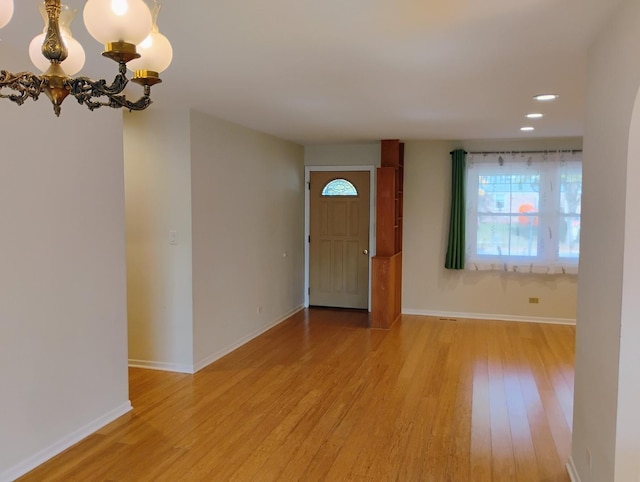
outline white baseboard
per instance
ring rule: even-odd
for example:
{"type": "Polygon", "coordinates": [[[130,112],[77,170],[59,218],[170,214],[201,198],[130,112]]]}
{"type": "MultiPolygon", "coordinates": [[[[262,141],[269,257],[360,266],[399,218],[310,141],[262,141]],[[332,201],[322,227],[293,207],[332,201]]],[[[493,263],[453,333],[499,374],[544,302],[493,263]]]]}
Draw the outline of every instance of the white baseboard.
{"type": "Polygon", "coordinates": [[[219,359],[235,350],[274,327],[278,325],[295,314],[304,309],[303,305],[295,308],[277,320],[264,327],[245,336],[228,346],[201,360],[194,365],[194,373],[204,368],[219,359]]]}
{"type": "Polygon", "coordinates": [[[573,325],[577,324],[575,319],[535,317],[520,316],[512,315],[500,315],[492,314],[470,313],[446,312],[426,310],[402,309],[402,314],[409,315],[427,316],[451,319],[463,318],[485,320],[509,321],[535,323],[573,325]]]}
{"type": "Polygon", "coordinates": [[[118,407],[64,437],[53,444],[14,466],[0,473],[0,482],[9,482],[17,479],[77,443],[128,412],[133,409],[129,400],[118,407]]]}
{"type": "Polygon", "coordinates": [[[193,365],[172,363],[160,362],[143,360],[129,359],[128,364],[129,367],[139,368],[155,370],[172,372],[189,374],[193,374],[194,370],[193,365]]]}
{"type": "Polygon", "coordinates": [[[567,462],[566,468],[570,478],[572,482],[581,482],[581,480],[579,476],[572,457],[569,457],[568,464],[567,462]]]}

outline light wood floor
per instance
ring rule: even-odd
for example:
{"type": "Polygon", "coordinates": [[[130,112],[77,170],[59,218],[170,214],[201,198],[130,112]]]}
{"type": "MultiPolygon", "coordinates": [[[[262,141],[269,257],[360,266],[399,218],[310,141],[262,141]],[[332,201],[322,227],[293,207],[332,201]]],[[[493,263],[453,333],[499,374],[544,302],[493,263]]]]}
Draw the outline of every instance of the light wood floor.
{"type": "Polygon", "coordinates": [[[520,323],[453,320],[406,316],[389,331],[367,330],[367,313],[316,309],[299,314],[193,376],[136,369],[130,370],[131,412],[27,475],[24,481],[298,481],[533,481],[570,481],[564,466],[570,453],[573,389],[574,327],[520,323]]]}

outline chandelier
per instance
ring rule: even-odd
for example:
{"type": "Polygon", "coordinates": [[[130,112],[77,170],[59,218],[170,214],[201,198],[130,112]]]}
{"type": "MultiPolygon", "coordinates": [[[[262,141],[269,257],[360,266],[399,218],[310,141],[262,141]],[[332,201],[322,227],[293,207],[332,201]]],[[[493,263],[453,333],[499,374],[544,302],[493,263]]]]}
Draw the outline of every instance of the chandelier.
{"type": "MultiPolygon", "coordinates": [[[[29,49],[30,58],[36,67],[43,72],[39,75],[28,72],[13,73],[0,69],[0,97],[21,105],[28,99],[37,100],[43,91],[51,101],[56,115],[60,116],[61,104],[69,94],[92,111],[103,106],[133,110],[145,110],[152,102],[150,96],[151,86],[161,82],[159,74],[169,66],[172,58],[172,48],[166,37],[159,32],[157,25],[157,17],[160,7],[154,0],[151,10],[143,0],[87,0],[83,12],[83,20],[90,35],[106,47],[102,55],[118,63],[119,71],[110,85],[103,79],[95,81],[87,77],[72,77],[84,66],[85,54],[81,44],[71,35],[70,24],[77,12],[62,4],[60,0],[45,0],[39,7],[45,23],[44,32],[33,39],[29,49]],[[144,90],[143,95],[137,100],[129,100],[123,92],[128,83],[127,68],[134,72],[131,81],[142,86],[144,90]]],[[[14,9],[13,0],[0,0],[0,29],[10,22],[14,9]]]]}

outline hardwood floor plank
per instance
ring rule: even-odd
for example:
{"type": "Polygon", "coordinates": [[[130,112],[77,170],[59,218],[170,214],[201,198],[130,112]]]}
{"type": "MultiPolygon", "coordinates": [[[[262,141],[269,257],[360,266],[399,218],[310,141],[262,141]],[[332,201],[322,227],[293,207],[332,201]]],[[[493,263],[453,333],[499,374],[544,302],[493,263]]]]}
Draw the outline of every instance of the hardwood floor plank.
{"type": "Polygon", "coordinates": [[[527,414],[525,402],[520,381],[520,372],[526,364],[523,353],[517,349],[513,340],[517,338],[520,332],[516,327],[508,327],[508,330],[501,331],[501,337],[500,342],[505,354],[504,358],[505,368],[504,379],[514,457],[517,476],[516,480],[526,482],[536,482],[540,480],[532,437],[527,414]]]}
{"type": "Polygon", "coordinates": [[[388,331],[367,329],[368,313],[358,311],[310,309],[296,315],[193,376],[130,368],[130,394],[134,410],[23,477],[23,481],[272,481],[314,481],[553,482],[569,480],[564,467],[570,450],[575,327],[472,320],[443,320],[428,317],[404,316],[388,331]]]}
{"type": "Polygon", "coordinates": [[[470,480],[476,480],[480,482],[491,482],[492,475],[491,412],[489,378],[489,367],[488,340],[485,331],[489,327],[485,325],[477,325],[474,330],[474,352],[475,356],[472,394],[472,414],[471,447],[470,480]]]}
{"type": "Polygon", "coordinates": [[[511,431],[505,386],[505,368],[503,360],[504,356],[499,341],[498,334],[499,330],[492,326],[493,335],[488,342],[488,352],[489,360],[488,364],[490,412],[493,480],[516,480],[514,456],[511,431]]]}
{"type": "MultiPolygon", "coordinates": [[[[569,481],[568,476],[565,471],[560,468],[566,464],[566,460],[558,451],[546,413],[543,392],[538,384],[541,375],[536,373],[537,364],[530,361],[537,359],[537,354],[531,352],[532,342],[525,340],[522,344],[523,353],[527,355],[528,370],[520,374],[521,386],[527,410],[527,414],[538,465],[541,481],[569,481]]],[[[566,447],[559,447],[563,451],[569,451],[570,440],[566,439],[568,443],[566,447]]],[[[571,437],[565,424],[561,429],[567,430],[567,436],[571,437]]]]}
{"type": "Polygon", "coordinates": [[[446,480],[456,481],[461,480],[470,480],[471,443],[472,421],[473,381],[474,366],[473,337],[464,335],[465,332],[470,331],[470,322],[466,321],[458,328],[458,335],[457,352],[451,354],[460,361],[455,368],[458,378],[458,384],[456,388],[455,402],[451,433],[449,444],[449,455],[447,463],[446,480]]]}

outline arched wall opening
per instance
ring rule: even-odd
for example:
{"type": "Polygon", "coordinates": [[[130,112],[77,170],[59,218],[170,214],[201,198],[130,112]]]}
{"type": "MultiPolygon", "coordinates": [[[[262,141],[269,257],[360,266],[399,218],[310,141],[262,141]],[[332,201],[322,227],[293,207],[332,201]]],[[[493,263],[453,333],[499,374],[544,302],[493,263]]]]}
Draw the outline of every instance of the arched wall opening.
{"type": "Polygon", "coordinates": [[[615,472],[616,481],[631,480],[640,480],[640,410],[640,376],[637,371],[640,364],[640,304],[640,237],[640,190],[637,186],[640,182],[640,87],[635,100],[629,131],[627,167],[627,190],[625,219],[623,288],[622,299],[619,373],[618,410],[616,431],[615,472]]]}
{"type": "Polygon", "coordinates": [[[640,287],[640,258],[636,252],[640,247],[640,217],[637,212],[640,201],[640,190],[637,185],[640,175],[640,63],[637,59],[637,46],[640,42],[640,3],[635,0],[621,0],[619,8],[602,26],[589,50],[585,102],[582,215],[580,273],[578,279],[578,295],[572,455],[569,464],[572,480],[584,482],[630,482],[638,480],[640,452],[640,415],[636,413],[640,398],[637,376],[638,356],[635,352],[640,341],[640,302],[638,295],[640,287]]]}

